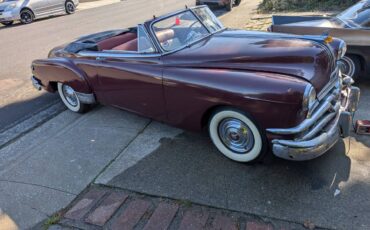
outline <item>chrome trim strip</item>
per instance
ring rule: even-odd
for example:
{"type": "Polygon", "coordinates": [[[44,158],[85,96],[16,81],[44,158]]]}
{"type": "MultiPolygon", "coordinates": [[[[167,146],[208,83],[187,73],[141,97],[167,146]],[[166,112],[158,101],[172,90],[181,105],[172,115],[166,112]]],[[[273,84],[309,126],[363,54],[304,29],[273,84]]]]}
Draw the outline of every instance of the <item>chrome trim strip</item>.
{"type": "Polygon", "coordinates": [[[96,102],[96,100],[94,94],[88,94],[77,92],[75,92],[76,95],[79,99],[81,103],[88,104],[95,104],[96,102]]]}
{"type": "Polygon", "coordinates": [[[303,141],[308,140],[312,138],[322,130],[338,113],[340,108],[340,105],[339,102],[335,108],[335,112],[329,114],[325,117],[310,131],[300,139],[298,139],[303,141]]]}
{"type": "Polygon", "coordinates": [[[100,52],[96,51],[82,51],[78,52],[78,55],[84,57],[91,57],[98,58],[96,57],[105,58],[136,58],[155,57],[159,57],[162,55],[157,53],[155,54],[146,53],[128,52],[123,52],[110,50],[108,51],[104,51],[100,52]]]}

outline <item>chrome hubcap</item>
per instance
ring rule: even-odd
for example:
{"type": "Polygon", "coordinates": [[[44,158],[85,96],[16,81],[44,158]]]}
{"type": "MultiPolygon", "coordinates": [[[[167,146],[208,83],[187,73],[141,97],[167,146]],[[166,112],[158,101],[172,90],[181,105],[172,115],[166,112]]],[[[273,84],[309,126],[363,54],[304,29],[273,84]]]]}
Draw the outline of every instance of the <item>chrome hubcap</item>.
{"type": "Polygon", "coordinates": [[[72,106],[75,107],[78,105],[78,99],[75,92],[71,87],[67,85],[63,85],[62,88],[63,94],[68,103],[72,106]]]}
{"type": "Polygon", "coordinates": [[[253,148],[254,144],[254,138],[252,133],[249,127],[245,123],[238,119],[232,118],[228,118],[221,121],[218,128],[218,132],[221,140],[226,147],[235,152],[239,154],[244,154],[249,152],[253,148]]]}

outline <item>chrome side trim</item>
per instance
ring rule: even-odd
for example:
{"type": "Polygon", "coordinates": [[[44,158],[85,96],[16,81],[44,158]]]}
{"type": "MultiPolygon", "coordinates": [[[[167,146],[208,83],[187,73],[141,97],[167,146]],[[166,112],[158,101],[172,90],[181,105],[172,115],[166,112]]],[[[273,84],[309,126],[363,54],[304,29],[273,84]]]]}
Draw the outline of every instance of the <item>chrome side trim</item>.
{"type": "Polygon", "coordinates": [[[110,51],[104,51],[100,52],[96,51],[82,51],[78,52],[78,55],[83,57],[106,58],[136,58],[155,57],[159,57],[162,55],[160,54],[142,54],[135,52],[127,52],[108,50],[110,51]]]}
{"type": "Polygon", "coordinates": [[[96,102],[96,100],[94,94],[84,94],[86,93],[75,92],[77,96],[81,103],[88,104],[95,104],[96,102]]]}

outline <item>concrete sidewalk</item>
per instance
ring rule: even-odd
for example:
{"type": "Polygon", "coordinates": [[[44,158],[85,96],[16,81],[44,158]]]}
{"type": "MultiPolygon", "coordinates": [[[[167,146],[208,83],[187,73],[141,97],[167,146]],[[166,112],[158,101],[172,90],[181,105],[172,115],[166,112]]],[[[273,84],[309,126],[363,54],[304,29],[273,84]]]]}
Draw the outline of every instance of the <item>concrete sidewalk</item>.
{"type": "MultiPolygon", "coordinates": [[[[117,159],[129,159],[132,164],[139,159],[134,150],[133,156],[129,156],[127,149],[135,149],[135,145],[149,144],[146,142],[141,143],[141,139],[158,136],[158,138],[151,138],[150,147],[154,150],[156,145],[161,143],[154,143],[162,137],[170,138],[175,136],[180,131],[173,128],[174,132],[168,131],[168,127],[129,113],[106,107],[100,107],[83,116],[66,111],[13,143],[0,150],[0,210],[0,227],[3,219],[11,220],[22,229],[30,227],[47,218],[55,212],[66,206],[113,162],[117,159]]],[[[130,163],[125,163],[128,168],[130,163]]]]}

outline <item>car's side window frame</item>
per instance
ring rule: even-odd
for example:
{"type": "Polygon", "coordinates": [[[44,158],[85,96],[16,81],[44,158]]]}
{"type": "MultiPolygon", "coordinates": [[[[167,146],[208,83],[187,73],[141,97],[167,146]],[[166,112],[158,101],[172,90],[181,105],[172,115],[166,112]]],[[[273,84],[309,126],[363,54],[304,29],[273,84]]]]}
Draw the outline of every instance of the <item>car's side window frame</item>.
{"type": "Polygon", "coordinates": [[[140,36],[139,32],[140,30],[145,33],[144,35],[146,36],[151,45],[154,50],[154,52],[144,52],[134,51],[114,50],[92,51],[84,50],[78,52],[78,55],[84,57],[94,57],[98,60],[102,60],[110,58],[132,58],[153,57],[158,57],[162,56],[162,53],[158,50],[149,34],[146,30],[145,26],[141,24],[139,24],[137,28],[138,34],[137,33],[138,46],[138,50],[140,46],[139,42],[140,42],[139,36],[140,36]]]}

